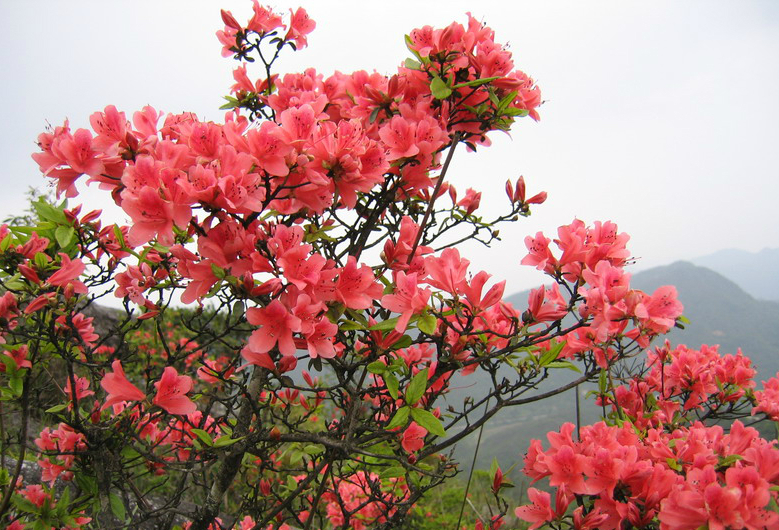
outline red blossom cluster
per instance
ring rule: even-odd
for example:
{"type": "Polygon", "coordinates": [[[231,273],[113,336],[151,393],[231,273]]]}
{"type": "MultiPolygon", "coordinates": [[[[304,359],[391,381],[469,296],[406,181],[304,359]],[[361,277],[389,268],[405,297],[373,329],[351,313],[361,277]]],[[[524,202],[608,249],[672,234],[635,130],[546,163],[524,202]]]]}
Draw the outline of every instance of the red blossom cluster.
{"type": "MultiPolygon", "coordinates": [[[[76,198],[81,177],[105,190],[131,219],[129,226],[103,226],[99,212],[36,201],[34,226],[0,225],[0,400],[27,422],[41,398],[32,389],[45,384],[58,390],[59,405],[42,407],[44,422],[35,443],[44,485],[23,485],[18,465],[0,485],[0,517],[12,528],[81,528],[93,515],[105,527],[173,520],[181,498],[199,499],[184,529],[260,529],[401,527],[415,501],[457,473],[449,449],[502,408],[535,400],[527,395],[556,368],[582,370],[577,384],[600,377],[598,399],[613,423],[583,428],[576,442],[570,424],[549,435],[550,450],[535,440],[526,458],[526,473],[557,488],[554,508],[549,494],[530,488],[530,503],[515,513],[530,523],[609,529],[660,523],[661,528],[754,528],[779,524],[769,507],[779,475],[779,452],[738,421],[729,432],[692,421],[693,414],[737,418],[760,412],[779,419],[779,384],[775,378],[755,393],[751,363],[742,354],[720,357],[715,348],[663,347],[648,354],[645,374],[612,382],[613,370],[680,322],[682,307],[672,286],[648,294],[629,287],[627,236],[613,223],[575,221],[559,228],[555,252],[542,232],[525,240],[529,253],[521,262],[547,272],[555,283],[531,291],[525,311],[503,301],[505,282],[493,282],[485,270],[473,273],[455,245],[469,239],[488,244],[498,237],[497,223],[511,222],[546,200],[544,191],[527,198],[524,178],[505,183],[511,211],[489,222],[480,215],[481,192],[470,187],[461,195],[445,178],[456,146],[488,145],[490,131],[507,130],[518,117],[539,118],[540,92],[489,28],[469,15],[467,23],[413,30],[405,40],[412,55],[390,76],[362,71],[325,76],[313,69],[277,76],[270,69],[284,48],[303,48],[315,25],[302,7],[284,16],[254,1],[252,17],[244,24],[223,10],[222,53],[239,60],[223,123],[201,121],[192,113],[166,114],[148,106],[130,116],[110,105],[90,116],[91,129],[70,130],[68,122],[40,135],[34,159],[62,196],[76,198]],[[481,371],[494,383],[487,395],[440,407],[454,377],[481,371]],[[108,324],[88,315],[94,303],[111,293],[125,308],[108,324]],[[262,79],[251,80],[248,66],[257,55],[265,67],[262,79]],[[78,500],[59,494],[57,484],[74,479],[78,500]],[[162,492],[174,500],[158,509],[146,502],[162,492]],[[507,366],[514,371],[510,379],[497,374],[507,366]]],[[[508,508],[499,492],[509,484],[498,467],[491,484],[499,509],[474,523],[477,528],[499,529],[508,508]]],[[[25,422],[15,437],[3,435],[22,461],[28,448],[25,422]]]]}

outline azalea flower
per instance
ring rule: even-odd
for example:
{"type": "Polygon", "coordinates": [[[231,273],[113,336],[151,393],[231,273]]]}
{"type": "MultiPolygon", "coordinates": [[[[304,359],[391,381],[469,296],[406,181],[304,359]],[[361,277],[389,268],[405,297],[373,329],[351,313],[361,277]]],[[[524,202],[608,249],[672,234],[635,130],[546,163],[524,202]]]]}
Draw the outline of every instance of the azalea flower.
{"type": "Polygon", "coordinates": [[[193,382],[191,378],[187,376],[180,376],[175,368],[168,366],[164,369],[161,379],[154,384],[157,393],[153,400],[153,404],[157,405],[171,414],[178,414],[180,415],[189,414],[197,410],[196,405],[185,395],[193,388],[193,382]]]}
{"type": "Polygon", "coordinates": [[[112,363],[113,373],[106,373],[101,381],[100,385],[108,394],[108,398],[101,408],[101,410],[118,403],[126,401],[143,401],[147,396],[127,379],[123,370],[120,360],[116,360],[112,363]]]}

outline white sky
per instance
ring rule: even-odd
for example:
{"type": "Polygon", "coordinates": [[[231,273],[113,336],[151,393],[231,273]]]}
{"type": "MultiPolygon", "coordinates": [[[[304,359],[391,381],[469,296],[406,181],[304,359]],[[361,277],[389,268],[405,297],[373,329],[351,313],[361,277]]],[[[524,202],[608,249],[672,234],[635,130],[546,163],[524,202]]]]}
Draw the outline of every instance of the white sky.
{"type": "MultiPolygon", "coordinates": [[[[390,73],[408,56],[402,34],[426,24],[441,26],[455,20],[464,22],[466,10],[495,29],[499,42],[510,42],[516,65],[537,80],[544,97],[540,123],[521,119],[511,137],[493,135],[494,146],[473,155],[457,152],[450,177],[462,192],[470,185],[484,192],[483,211],[506,203],[502,183],[523,173],[530,193],[546,189],[550,198],[531,218],[500,229],[504,241],[491,249],[466,250],[474,265],[509,281],[507,293],[528,287],[540,281],[530,268],[520,266],[525,236],[542,229],[549,235],[576,216],[585,221],[612,220],[632,236],[630,248],[642,268],[699,256],[724,248],[759,249],[779,246],[779,3],[772,1],[539,2],[535,1],[322,1],[297,4],[273,4],[279,9],[303,5],[318,24],[308,48],[281,61],[283,71],[296,71],[311,66],[323,73],[364,69],[390,73]]],[[[228,93],[234,61],[221,58],[214,32],[220,28],[219,7],[231,9],[241,22],[249,17],[250,1],[102,1],[6,0],[0,3],[0,124],[0,216],[23,210],[26,187],[43,182],[31,157],[36,136],[48,123],[59,125],[67,117],[74,128],[88,126],[88,115],[112,103],[129,115],[147,104],[168,112],[195,111],[201,118],[221,121],[221,96],[228,93]]],[[[107,207],[111,200],[97,193],[87,195],[91,207],[107,207]]]]}

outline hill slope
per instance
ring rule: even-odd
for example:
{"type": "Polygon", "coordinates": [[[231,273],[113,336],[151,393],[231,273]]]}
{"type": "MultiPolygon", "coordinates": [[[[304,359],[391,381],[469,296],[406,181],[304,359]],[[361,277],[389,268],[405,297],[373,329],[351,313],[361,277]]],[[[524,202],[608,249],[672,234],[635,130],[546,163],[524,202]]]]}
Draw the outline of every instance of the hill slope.
{"type": "Polygon", "coordinates": [[[755,253],[734,249],[722,250],[709,255],[690,260],[693,264],[706,267],[732,280],[753,297],[757,299],[779,301],[779,249],[771,249],[767,248],[755,253]]]}

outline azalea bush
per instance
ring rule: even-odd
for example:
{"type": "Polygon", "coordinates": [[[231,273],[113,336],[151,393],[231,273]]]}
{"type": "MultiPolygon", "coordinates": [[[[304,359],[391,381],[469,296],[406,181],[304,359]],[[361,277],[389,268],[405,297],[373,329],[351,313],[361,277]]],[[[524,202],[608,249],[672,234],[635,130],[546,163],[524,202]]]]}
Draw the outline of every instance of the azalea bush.
{"type": "MultiPolygon", "coordinates": [[[[633,380],[620,372],[623,361],[645,352],[651,340],[679,323],[682,309],[671,286],[650,294],[629,288],[627,237],[612,222],[574,222],[559,229],[555,254],[543,233],[526,239],[528,254],[519,260],[547,272],[553,283],[533,291],[525,308],[502,302],[504,283],[470,267],[456,246],[466,240],[488,244],[498,237],[499,226],[527,215],[547,194],[527,192],[523,177],[507,181],[505,212],[481,215],[479,190],[456,190],[446,179],[456,150],[486,148],[491,131],[507,131],[522,118],[539,119],[540,91],[530,77],[515,69],[510,51],[496,41],[492,30],[472,17],[442,29],[420,27],[405,38],[411,56],[390,76],[366,72],[273,74],[274,63],[286,53],[304,47],[315,25],[302,8],[283,16],[254,2],[251,20],[243,24],[223,10],[222,54],[238,60],[223,123],[201,122],[194,114],[165,114],[149,106],[129,115],[111,105],[89,117],[92,131],[61,125],[40,135],[35,159],[63,202],[35,201],[32,223],[0,226],[0,355],[1,427],[0,518],[11,528],[232,528],[249,529],[402,528],[418,500],[459,472],[451,449],[504,408],[552,397],[589,380],[600,380],[600,405],[614,408],[608,423],[582,430],[575,442],[570,425],[550,437],[552,449],[531,446],[525,469],[535,481],[547,477],[559,493],[553,509],[547,493],[530,489],[531,504],[515,511],[526,522],[592,528],[635,526],[679,528],[721,520],[720,527],[774,523],[776,448],[739,423],[730,433],[692,421],[749,415],[752,406],[776,418],[779,383],[754,393],[747,358],[721,361],[691,350],[660,350],[633,380]],[[131,221],[125,226],[104,221],[99,210],[72,203],[84,181],[105,191],[131,221]],[[482,377],[491,383],[486,394],[457,400],[447,395],[458,377],[482,377]],[[709,494],[737,501],[742,519],[715,518],[709,494]],[[571,374],[567,383],[540,393],[537,389],[557,369],[571,374]],[[100,308],[103,299],[120,303],[122,310],[100,308]]],[[[490,475],[494,505],[476,521],[476,528],[501,527],[510,508],[499,492],[510,484],[496,465],[490,475]]]]}

